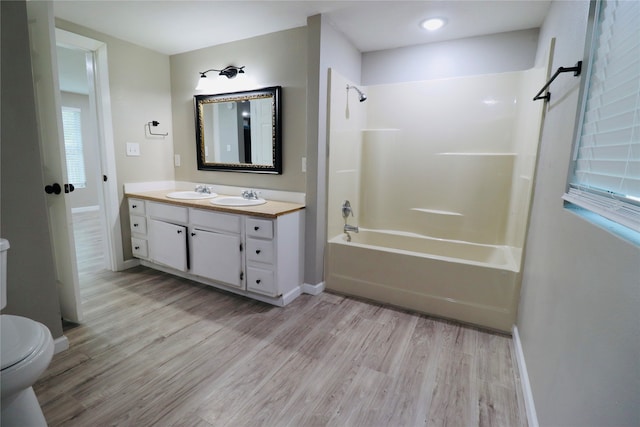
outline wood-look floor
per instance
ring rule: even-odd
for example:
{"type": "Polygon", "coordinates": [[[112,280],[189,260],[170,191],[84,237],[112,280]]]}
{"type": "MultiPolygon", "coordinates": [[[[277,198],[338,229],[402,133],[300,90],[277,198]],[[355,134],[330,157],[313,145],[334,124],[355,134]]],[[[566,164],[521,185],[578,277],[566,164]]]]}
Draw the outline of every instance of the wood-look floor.
{"type": "Polygon", "coordinates": [[[50,426],[386,426],[527,426],[510,338],[457,324],[328,293],[317,296],[303,295],[286,307],[275,307],[142,267],[120,273],[96,270],[81,275],[86,323],[65,330],[71,349],[57,355],[34,388],[50,426]]]}

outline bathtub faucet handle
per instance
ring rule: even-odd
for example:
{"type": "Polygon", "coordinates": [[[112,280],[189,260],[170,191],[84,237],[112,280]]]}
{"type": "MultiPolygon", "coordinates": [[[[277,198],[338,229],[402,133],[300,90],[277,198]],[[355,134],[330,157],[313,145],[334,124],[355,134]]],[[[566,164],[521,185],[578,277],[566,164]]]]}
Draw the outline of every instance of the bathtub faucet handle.
{"type": "Polygon", "coordinates": [[[342,206],[342,215],[345,220],[345,222],[349,215],[354,216],[353,211],[350,204],[349,200],[345,200],[342,206]]]}

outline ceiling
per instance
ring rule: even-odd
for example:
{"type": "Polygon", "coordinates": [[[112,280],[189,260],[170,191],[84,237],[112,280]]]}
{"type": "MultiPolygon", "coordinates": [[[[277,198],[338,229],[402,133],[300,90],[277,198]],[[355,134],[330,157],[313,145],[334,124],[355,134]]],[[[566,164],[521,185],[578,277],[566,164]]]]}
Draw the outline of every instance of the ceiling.
{"type": "Polygon", "coordinates": [[[60,18],[165,54],[171,55],[306,25],[307,17],[321,13],[362,52],[378,50],[540,27],[547,12],[551,0],[524,0],[370,1],[357,0],[343,1],[262,1],[174,0],[170,1],[144,0],[129,1],[125,0],[53,0],[55,17],[60,18]],[[431,16],[445,17],[449,23],[438,32],[427,32],[419,28],[420,21],[431,16]]]}

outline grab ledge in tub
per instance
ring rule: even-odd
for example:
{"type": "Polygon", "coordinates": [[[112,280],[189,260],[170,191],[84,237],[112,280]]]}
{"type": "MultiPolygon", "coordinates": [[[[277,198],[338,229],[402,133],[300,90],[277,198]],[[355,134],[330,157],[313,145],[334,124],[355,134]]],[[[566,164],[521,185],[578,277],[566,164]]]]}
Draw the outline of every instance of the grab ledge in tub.
{"type": "Polygon", "coordinates": [[[456,216],[463,216],[463,214],[456,212],[440,210],[429,209],[419,208],[411,208],[412,211],[416,211],[426,213],[441,215],[456,216]]]}

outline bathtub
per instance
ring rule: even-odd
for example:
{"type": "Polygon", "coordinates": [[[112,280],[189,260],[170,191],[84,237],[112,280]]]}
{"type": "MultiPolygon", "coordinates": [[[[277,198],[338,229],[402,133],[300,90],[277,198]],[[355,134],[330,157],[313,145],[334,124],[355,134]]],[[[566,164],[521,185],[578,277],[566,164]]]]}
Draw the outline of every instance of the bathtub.
{"type": "Polygon", "coordinates": [[[327,263],[326,288],[337,292],[362,297],[435,316],[451,319],[509,333],[515,321],[521,277],[520,270],[521,249],[507,246],[483,245],[459,241],[438,239],[407,233],[381,230],[361,229],[359,234],[351,233],[351,242],[342,234],[330,239],[327,246],[327,263]]]}

